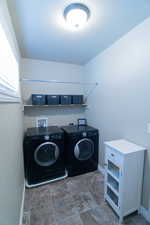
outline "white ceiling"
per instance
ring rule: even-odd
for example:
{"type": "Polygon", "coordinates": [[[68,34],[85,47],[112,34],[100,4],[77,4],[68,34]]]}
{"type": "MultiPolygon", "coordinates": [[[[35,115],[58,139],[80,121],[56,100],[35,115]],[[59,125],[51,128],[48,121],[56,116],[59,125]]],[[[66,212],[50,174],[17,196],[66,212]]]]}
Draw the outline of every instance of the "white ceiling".
{"type": "Polygon", "coordinates": [[[67,30],[64,25],[64,21],[62,16],[64,8],[69,4],[76,1],[70,0],[8,0],[9,7],[16,33],[22,57],[36,59],[47,60],[80,64],[85,64],[91,59],[121,37],[146,18],[150,16],[150,0],[81,0],[77,1],[86,4],[91,10],[91,16],[85,29],[75,32],[67,30]]]}

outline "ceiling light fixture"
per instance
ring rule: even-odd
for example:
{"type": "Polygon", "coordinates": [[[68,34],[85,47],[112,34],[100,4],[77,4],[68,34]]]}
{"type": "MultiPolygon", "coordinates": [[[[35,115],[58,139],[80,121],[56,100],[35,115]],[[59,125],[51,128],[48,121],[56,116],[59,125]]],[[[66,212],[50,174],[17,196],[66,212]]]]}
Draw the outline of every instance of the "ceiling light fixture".
{"type": "Polygon", "coordinates": [[[89,8],[85,5],[80,3],[74,3],[69,5],[65,8],[64,13],[64,17],[67,23],[68,26],[69,24],[69,27],[74,29],[77,30],[84,27],[90,16],[90,12],[89,8]]]}

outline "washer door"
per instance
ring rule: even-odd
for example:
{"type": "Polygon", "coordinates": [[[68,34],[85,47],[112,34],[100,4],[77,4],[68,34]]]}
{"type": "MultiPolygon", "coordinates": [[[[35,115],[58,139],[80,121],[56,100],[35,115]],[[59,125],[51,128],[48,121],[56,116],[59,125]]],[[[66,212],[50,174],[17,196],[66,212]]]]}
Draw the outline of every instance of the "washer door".
{"type": "Polygon", "coordinates": [[[34,153],[34,159],[37,164],[43,167],[47,167],[53,165],[57,160],[60,154],[60,151],[58,147],[55,143],[51,142],[46,142],[42,144],[37,147],[34,153]]]}
{"type": "Polygon", "coordinates": [[[83,161],[87,160],[91,158],[94,152],[94,145],[93,141],[87,138],[85,138],[83,139],[78,142],[77,143],[75,146],[74,150],[74,154],[76,158],[77,159],[81,161],[83,161]]]}

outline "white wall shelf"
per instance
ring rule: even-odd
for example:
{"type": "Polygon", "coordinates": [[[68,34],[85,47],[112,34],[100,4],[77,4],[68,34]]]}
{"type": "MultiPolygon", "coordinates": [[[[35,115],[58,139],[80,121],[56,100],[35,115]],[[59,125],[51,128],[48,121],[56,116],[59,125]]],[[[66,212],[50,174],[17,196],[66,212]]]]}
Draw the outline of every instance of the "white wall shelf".
{"type": "Polygon", "coordinates": [[[64,105],[58,104],[60,105],[24,105],[24,110],[27,109],[31,108],[34,109],[38,109],[36,108],[40,109],[38,108],[45,109],[56,109],[69,108],[67,109],[72,108],[84,108],[88,106],[85,104],[76,104],[64,105]]]}

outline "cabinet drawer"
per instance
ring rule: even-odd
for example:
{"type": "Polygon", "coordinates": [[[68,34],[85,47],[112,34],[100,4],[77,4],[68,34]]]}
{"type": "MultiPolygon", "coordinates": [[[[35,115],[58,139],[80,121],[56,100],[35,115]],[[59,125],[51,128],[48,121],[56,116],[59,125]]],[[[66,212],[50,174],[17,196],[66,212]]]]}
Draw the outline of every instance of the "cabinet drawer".
{"type": "Polygon", "coordinates": [[[106,160],[110,160],[111,161],[118,166],[122,168],[123,166],[123,156],[111,148],[106,146],[106,160]]]}

